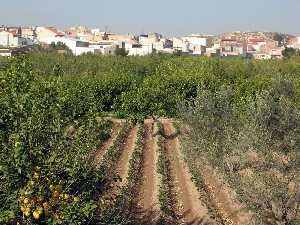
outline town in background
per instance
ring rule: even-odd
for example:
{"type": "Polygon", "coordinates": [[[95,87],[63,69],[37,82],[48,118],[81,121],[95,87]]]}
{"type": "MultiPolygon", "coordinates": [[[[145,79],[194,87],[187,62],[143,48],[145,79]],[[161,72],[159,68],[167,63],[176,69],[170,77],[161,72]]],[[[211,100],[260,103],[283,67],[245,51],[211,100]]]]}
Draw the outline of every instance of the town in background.
{"type": "Polygon", "coordinates": [[[109,32],[98,29],[90,29],[84,26],[73,27],[63,31],[53,27],[44,27],[40,26],[34,27],[10,27],[2,25],[0,28],[0,56],[11,56],[15,54],[29,50],[34,46],[38,45],[46,49],[52,46],[58,46],[56,50],[61,53],[65,53],[66,49],[73,54],[77,56],[85,53],[109,55],[122,54],[132,56],[143,56],[158,53],[190,55],[200,56],[241,57],[259,59],[279,59],[283,58],[283,52],[285,48],[289,48],[300,49],[300,38],[292,35],[273,32],[230,32],[217,35],[193,34],[181,37],[174,37],[168,38],[155,32],[146,34],[135,35],[127,34],[126,35],[109,32]]]}

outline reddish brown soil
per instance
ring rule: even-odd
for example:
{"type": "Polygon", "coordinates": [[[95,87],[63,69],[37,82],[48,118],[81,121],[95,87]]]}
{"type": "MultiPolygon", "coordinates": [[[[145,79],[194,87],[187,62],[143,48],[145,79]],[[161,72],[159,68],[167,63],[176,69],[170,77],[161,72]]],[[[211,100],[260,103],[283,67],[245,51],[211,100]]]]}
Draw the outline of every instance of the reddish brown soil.
{"type": "Polygon", "coordinates": [[[245,225],[250,224],[252,219],[251,218],[251,214],[235,199],[234,198],[234,193],[232,189],[227,185],[218,177],[213,169],[210,166],[206,165],[202,167],[201,173],[205,183],[209,195],[213,204],[218,211],[221,215],[226,224],[245,225]]]}
{"type": "Polygon", "coordinates": [[[121,146],[120,146],[119,150],[121,154],[116,167],[115,170],[116,174],[119,176],[120,180],[116,182],[112,182],[107,192],[103,195],[103,200],[104,198],[107,202],[106,203],[108,207],[113,207],[113,205],[116,199],[122,188],[123,187],[127,184],[127,180],[129,167],[129,162],[130,160],[135,147],[135,144],[137,136],[138,127],[135,127],[130,130],[121,146]]]}
{"type": "Polygon", "coordinates": [[[199,193],[195,185],[192,180],[191,175],[183,159],[182,153],[181,153],[179,141],[175,134],[175,130],[170,120],[162,120],[165,137],[165,141],[164,145],[168,159],[170,163],[170,180],[172,189],[171,192],[172,197],[175,201],[176,205],[173,206],[175,213],[178,217],[178,223],[183,224],[204,224],[204,222],[209,220],[208,211],[205,205],[201,202],[199,193]]]}
{"type": "Polygon", "coordinates": [[[156,164],[157,160],[157,140],[153,133],[153,125],[154,125],[152,120],[146,120],[144,126],[144,138],[143,153],[142,162],[141,179],[138,190],[137,197],[138,195],[137,206],[137,213],[139,220],[141,224],[156,224],[160,216],[159,195],[159,181],[158,177],[156,164]]]}
{"type": "Polygon", "coordinates": [[[129,163],[130,160],[134,149],[137,136],[138,127],[134,127],[129,133],[129,134],[125,143],[123,149],[119,149],[123,152],[122,153],[116,169],[117,170],[117,174],[120,176],[121,180],[118,185],[120,187],[122,187],[126,185],[128,175],[129,163]]]}

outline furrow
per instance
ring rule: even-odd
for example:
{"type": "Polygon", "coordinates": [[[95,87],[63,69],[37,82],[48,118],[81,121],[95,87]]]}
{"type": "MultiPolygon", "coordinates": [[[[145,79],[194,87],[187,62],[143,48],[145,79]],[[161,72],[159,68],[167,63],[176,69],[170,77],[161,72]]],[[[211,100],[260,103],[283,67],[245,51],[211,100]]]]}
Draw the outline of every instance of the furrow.
{"type": "Polygon", "coordinates": [[[127,181],[129,165],[129,161],[131,158],[134,150],[137,134],[138,128],[136,125],[135,127],[131,129],[125,143],[120,150],[122,151],[119,161],[117,165],[116,171],[119,176],[121,179],[121,181],[117,183],[118,188],[121,188],[126,185],[127,181]]]}
{"type": "Polygon", "coordinates": [[[100,166],[102,160],[104,155],[106,154],[107,150],[111,148],[116,139],[118,135],[121,130],[122,126],[124,126],[124,123],[114,122],[111,131],[110,139],[109,137],[103,144],[99,150],[97,150],[94,156],[94,163],[97,167],[100,166]]]}
{"type": "Polygon", "coordinates": [[[165,137],[164,146],[169,163],[169,179],[171,183],[171,195],[174,202],[173,208],[174,212],[177,217],[176,219],[179,224],[199,224],[212,223],[208,215],[208,210],[206,206],[202,203],[200,199],[200,195],[195,184],[193,183],[191,175],[189,172],[188,168],[183,159],[178,138],[177,138],[175,130],[172,124],[169,120],[162,120],[163,125],[164,137],[165,137]]]}
{"type": "Polygon", "coordinates": [[[144,140],[143,147],[142,160],[141,179],[139,185],[138,191],[137,210],[137,214],[139,218],[140,224],[156,224],[160,218],[159,193],[159,180],[157,172],[157,166],[156,164],[158,159],[157,150],[157,138],[153,134],[153,127],[154,125],[152,120],[145,120],[144,127],[144,140]]]}

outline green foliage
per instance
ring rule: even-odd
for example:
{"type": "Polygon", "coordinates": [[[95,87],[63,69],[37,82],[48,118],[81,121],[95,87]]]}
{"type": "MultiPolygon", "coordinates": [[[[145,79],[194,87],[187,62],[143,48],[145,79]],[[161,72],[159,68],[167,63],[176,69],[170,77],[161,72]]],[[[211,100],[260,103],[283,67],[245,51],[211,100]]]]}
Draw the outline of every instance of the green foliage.
{"type": "MultiPolygon", "coordinates": [[[[281,172],[288,174],[294,173],[291,179],[297,175],[295,169],[299,164],[299,154],[300,64],[297,57],[281,61],[262,61],[235,59],[212,59],[201,57],[154,55],[146,57],[127,57],[91,55],[74,56],[52,52],[38,51],[22,57],[8,59],[0,58],[0,159],[0,224],[17,223],[27,224],[43,221],[43,223],[83,224],[95,222],[95,214],[100,212],[98,201],[107,185],[116,177],[112,170],[119,155],[117,142],[105,158],[107,164],[96,168],[92,165],[87,154],[92,150],[98,148],[109,135],[111,123],[103,121],[97,123],[95,116],[111,114],[141,122],[146,117],[176,117],[183,116],[196,132],[191,135],[197,146],[203,147],[210,160],[222,169],[236,172],[245,165],[227,165],[227,158],[237,155],[241,158],[243,154],[235,149],[247,150],[254,148],[268,159],[262,166],[270,167],[272,153],[277,151],[291,158],[291,163],[288,168],[280,167],[281,172]],[[81,199],[76,204],[70,201],[56,201],[47,217],[44,210],[39,221],[33,219],[32,211],[42,206],[35,203],[30,215],[24,219],[21,209],[23,196],[34,200],[41,197],[51,203],[53,193],[50,189],[51,182],[55,185],[61,185],[60,193],[81,199]],[[31,185],[36,167],[40,168],[38,172],[42,180],[31,185]],[[34,190],[31,194],[22,192],[28,188],[34,190]]],[[[270,198],[276,194],[286,196],[286,189],[278,188],[276,192],[269,194],[270,198]]],[[[136,150],[132,167],[140,160],[140,152],[136,150]]],[[[130,126],[126,125],[118,140],[123,138],[130,126]]],[[[235,184],[239,182],[230,175],[228,179],[235,184]]],[[[167,198],[162,194],[162,201],[167,198]]],[[[268,195],[263,193],[261,199],[268,195]]],[[[138,176],[133,172],[132,177],[138,176]]],[[[161,172],[165,171],[163,165],[161,172]]]]}
{"type": "Polygon", "coordinates": [[[159,175],[160,173],[160,178],[159,197],[160,207],[162,214],[160,220],[162,224],[166,223],[167,221],[171,221],[171,218],[176,218],[176,214],[175,216],[172,209],[172,202],[170,194],[171,192],[169,177],[170,168],[169,161],[167,158],[164,147],[164,143],[162,123],[158,122],[157,127],[158,131],[157,135],[159,135],[158,138],[158,151],[159,155],[157,165],[157,171],[159,175]]]}
{"type": "Polygon", "coordinates": [[[58,43],[53,42],[50,44],[50,48],[52,48],[54,50],[66,50],[67,52],[71,52],[71,51],[66,44],[65,44],[61,42],[56,42],[58,43]]]}
{"type": "MultiPolygon", "coordinates": [[[[196,98],[192,101],[181,106],[181,114],[184,121],[190,128],[189,136],[192,144],[188,147],[189,163],[193,165],[201,164],[203,157],[208,158],[210,163],[216,167],[228,180],[231,186],[237,190],[240,198],[252,209],[257,213],[256,224],[269,224],[268,220],[273,221],[275,216],[277,223],[288,224],[299,218],[295,204],[291,209],[288,202],[293,201],[296,205],[300,204],[297,192],[293,191],[287,191],[289,185],[299,182],[299,174],[296,170],[299,166],[300,126],[300,113],[294,102],[295,96],[295,89],[293,84],[288,80],[278,78],[271,81],[270,89],[261,91],[244,99],[246,106],[241,113],[240,103],[236,101],[232,87],[224,86],[214,92],[207,90],[200,90],[196,98]],[[285,217],[278,214],[278,209],[270,207],[273,203],[291,216],[285,217]],[[247,171],[249,175],[242,175],[247,171]],[[283,160],[288,157],[288,162],[283,160]]],[[[198,172],[193,172],[197,174],[201,169],[198,168],[198,172]]]]}
{"type": "MultiPolygon", "coordinates": [[[[87,109],[93,105],[95,111],[114,113],[137,120],[141,120],[148,115],[173,117],[177,115],[177,106],[180,102],[196,97],[198,89],[217,90],[223,85],[229,85],[233,92],[235,102],[239,103],[241,111],[246,108],[247,99],[264,90],[269,90],[272,79],[285,78],[295,85],[299,85],[299,79],[300,63],[294,59],[282,61],[262,61],[235,59],[226,60],[181,56],[154,55],[146,57],[125,57],[90,55],[75,56],[41,52],[29,54],[29,58],[38,77],[47,77],[51,74],[59,76],[68,96],[73,95],[71,102],[84,97],[87,104],[79,107],[85,112],[73,112],[75,114],[85,113],[87,109]]],[[[296,89],[297,94],[295,101],[300,106],[300,91],[296,89]]]]}
{"type": "Polygon", "coordinates": [[[298,56],[299,58],[300,54],[300,53],[298,49],[290,48],[289,49],[288,47],[284,49],[282,55],[283,53],[284,58],[289,59],[292,57],[298,56]]]}
{"type": "MultiPolygon", "coordinates": [[[[0,95],[1,127],[0,133],[1,145],[0,158],[1,156],[0,169],[1,182],[0,187],[0,221],[5,224],[13,222],[18,222],[24,224],[31,224],[43,221],[52,224],[80,224],[88,220],[95,209],[90,199],[97,198],[99,191],[105,182],[105,178],[96,168],[92,167],[90,161],[84,159],[91,150],[99,147],[108,136],[108,131],[111,125],[107,122],[96,122],[92,107],[75,117],[67,115],[64,109],[68,100],[63,91],[64,85],[61,78],[56,76],[38,79],[28,59],[24,58],[12,59],[10,66],[0,73],[1,87],[0,95]],[[57,192],[64,195],[77,197],[81,200],[74,205],[71,200],[65,201],[57,195],[57,192]],[[69,215],[69,207],[76,208],[77,214],[69,215]],[[60,189],[55,192],[49,187],[59,185],[60,189]],[[49,205],[49,211],[46,216],[45,204],[49,205]],[[37,202],[40,197],[43,201],[37,202]]],[[[79,106],[70,104],[68,109],[72,112],[79,106]]]]}
{"type": "Polygon", "coordinates": [[[129,52],[127,51],[123,48],[116,48],[115,53],[116,56],[127,56],[129,52]]]}

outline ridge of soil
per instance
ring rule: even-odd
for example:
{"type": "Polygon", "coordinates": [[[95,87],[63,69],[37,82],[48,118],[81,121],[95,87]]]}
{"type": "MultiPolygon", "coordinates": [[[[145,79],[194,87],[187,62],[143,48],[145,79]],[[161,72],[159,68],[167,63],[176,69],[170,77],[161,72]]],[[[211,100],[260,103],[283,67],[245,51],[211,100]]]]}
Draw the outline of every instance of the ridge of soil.
{"type": "MultiPolygon", "coordinates": [[[[194,167],[197,172],[198,170],[203,182],[204,195],[206,195],[210,206],[214,210],[216,210],[217,215],[222,221],[222,223],[226,224],[244,225],[253,224],[253,214],[247,210],[243,204],[237,200],[236,193],[226,182],[220,173],[218,173],[212,166],[208,164],[208,160],[203,156],[199,156],[199,158],[192,163],[194,167]]],[[[188,139],[187,133],[183,133],[184,139],[188,139]]],[[[196,155],[193,157],[198,157],[196,155]]]]}
{"type": "Polygon", "coordinates": [[[111,147],[114,142],[115,138],[116,138],[118,133],[121,129],[123,123],[121,122],[114,122],[111,130],[111,134],[109,138],[104,142],[100,149],[95,152],[93,156],[94,158],[93,160],[95,165],[98,166],[99,166],[107,150],[111,147]]]}
{"type": "Polygon", "coordinates": [[[234,191],[223,181],[220,178],[213,169],[213,168],[208,165],[201,165],[201,174],[203,178],[207,191],[210,196],[211,200],[223,218],[227,225],[228,224],[245,225],[249,224],[252,220],[252,215],[248,212],[243,205],[236,200],[234,191]]]}
{"type": "Polygon", "coordinates": [[[183,159],[182,153],[181,153],[179,141],[175,133],[175,130],[170,120],[162,120],[165,139],[164,146],[168,159],[170,163],[170,182],[172,182],[171,188],[173,197],[171,197],[175,199],[174,211],[178,218],[178,223],[183,224],[203,224],[212,222],[209,218],[208,214],[208,210],[206,206],[201,202],[200,198],[200,194],[197,189],[196,185],[193,183],[191,174],[189,172],[188,168],[183,159]]]}
{"type": "Polygon", "coordinates": [[[134,149],[137,136],[138,127],[136,126],[131,129],[130,130],[126,136],[125,140],[122,142],[120,148],[117,150],[122,152],[118,160],[118,162],[115,169],[117,175],[119,176],[120,180],[115,182],[111,183],[108,192],[104,195],[103,199],[109,200],[111,205],[112,205],[116,198],[120,192],[121,189],[126,185],[127,181],[128,174],[129,168],[129,162],[132,156],[134,149]]]}
{"type": "Polygon", "coordinates": [[[134,151],[138,128],[137,126],[136,126],[131,129],[127,138],[124,145],[122,150],[120,149],[122,152],[121,156],[120,157],[119,162],[116,169],[118,175],[120,176],[121,180],[118,184],[119,187],[122,187],[126,185],[128,174],[129,166],[129,162],[132,156],[133,151],[134,151]]]}
{"type": "Polygon", "coordinates": [[[157,163],[158,159],[157,148],[157,138],[153,134],[153,128],[154,124],[153,120],[149,119],[144,122],[143,148],[142,154],[141,177],[137,191],[137,218],[140,224],[157,224],[160,217],[159,192],[159,178],[157,172],[157,163]]]}

